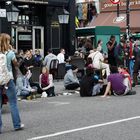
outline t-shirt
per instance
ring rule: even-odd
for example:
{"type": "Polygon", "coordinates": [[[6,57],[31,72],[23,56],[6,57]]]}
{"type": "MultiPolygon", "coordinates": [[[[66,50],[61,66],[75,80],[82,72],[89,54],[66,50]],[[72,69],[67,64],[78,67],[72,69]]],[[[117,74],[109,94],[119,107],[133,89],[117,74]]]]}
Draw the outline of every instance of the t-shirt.
{"type": "Polygon", "coordinates": [[[126,88],[126,87],[123,83],[124,79],[124,75],[117,73],[113,74],[110,74],[108,77],[108,82],[111,82],[111,86],[113,91],[117,93],[121,93],[119,94],[123,93],[124,93],[124,92],[126,88]]]}
{"type": "Polygon", "coordinates": [[[12,65],[12,61],[16,58],[15,53],[11,50],[9,51],[8,51],[6,55],[7,59],[7,66],[9,73],[10,71],[11,79],[13,79],[12,65]]]}

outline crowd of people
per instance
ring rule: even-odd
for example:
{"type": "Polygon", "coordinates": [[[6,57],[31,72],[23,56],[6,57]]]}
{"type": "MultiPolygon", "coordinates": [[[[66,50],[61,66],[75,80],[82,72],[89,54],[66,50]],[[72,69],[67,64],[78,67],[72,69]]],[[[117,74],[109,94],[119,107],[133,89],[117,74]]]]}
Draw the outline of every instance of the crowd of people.
{"type": "MultiPolygon", "coordinates": [[[[69,57],[65,60],[65,49],[60,49],[60,54],[59,52],[56,56],[51,49],[48,50],[47,55],[43,58],[39,50],[32,51],[34,50],[26,50],[26,52],[19,50],[17,54],[10,44],[10,35],[2,33],[4,34],[0,34],[0,65],[2,66],[0,69],[0,103],[2,106],[2,97],[5,92],[10,104],[14,128],[15,130],[19,130],[25,127],[21,122],[17,105],[17,98],[30,100],[36,98],[37,93],[41,94],[41,97],[52,97],[56,95],[55,90],[54,78],[54,74],[51,70],[52,61],[55,61],[55,65],[65,64],[66,72],[63,79],[64,83],[63,87],[67,90],[78,90],[81,97],[87,96],[91,96],[102,95],[101,97],[107,97],[112,94],[117,96],[122,95],[135,94],[135,91],[132,90],[132,86],[136,86],[138,83],[138,74],[140,67],[140,41],[130,38],[129,43],[123,36],[118,44],[114,36],[112,35],[106,45],[108,54],[103,51],[102,43],[103,44],[102,40],[99,40],[96,47],[92,48],[92,42],[90,39],[86,41],[79,44],[79,48],[75,51],[74,55],[69,57]],[[85,62],[82,76],[78,77],[79,70],[78,65],[74,65],[70,62],[75,59],[81,59],[85,62]],[[40,74],[38,77],[38,83],[34,83],[32,80],[32,71],[34,67],[40,67],[40,74]],[[5,79],[2,78],[5,71],[5,75],[5,79]]],[[[2,128],[1,113],[1,107],[0,110],[0,133],[2,128]]]]}

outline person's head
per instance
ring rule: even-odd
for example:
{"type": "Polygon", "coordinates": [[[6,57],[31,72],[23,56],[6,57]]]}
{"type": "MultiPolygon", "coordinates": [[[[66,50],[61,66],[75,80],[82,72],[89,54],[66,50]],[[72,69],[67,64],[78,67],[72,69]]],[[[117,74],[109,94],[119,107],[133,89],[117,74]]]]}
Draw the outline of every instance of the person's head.
{"type": "Polygon", "coordinates": [[[31,58],[32,56],[32,54],[30,50],[27,50],[26,52],[26,56],[27,58],[31,58]]]}
{"type": "Polygon", "coordinates": [[[65,54],[65,49],[61,48],[60,51],[60,53],[65,54]]]}
{"type": "Polygon", "coordinates": [[[118,73],[118,70],[117,66],[112,66],[111,65],[110,70],[112,74],[114,73],[118,73]]]}
{"type": "Polygon", "coordinates": [[[86,69],[86,75],[88,76],[92,76],[94,74],[93,67],[88,66],[86,69]]]}
{"type": "Polygon", "coordinates": [[[77,73],[78,71],[78,67],[74,65],[72,65],[71,68],[73,72],[73,73],[77,73]]]}
{"type": "Polygon", "coordinates": [[[99,41],[98,39],[97,46],[99,45],[103,45],[101,44],[103,43],[101,39],[99,41]]]}
{"type": "Polygon", "coordinates": [[[26,63],[22,62],[19,67],[20,72],[21,70],[22,75],[26,76],[25,75],[27,74],[28,70],[25,66],[25,64],[26,63]]]}
{"type": "Polygon", "coordinates": [[[1,34],[0,35],[0,51],[4,53],[5,52],[9,50],[10,48],[11,50],[10,46],[11,47],[10,43],[11,39],[10,35],[6,34],[7,33],[3,33],[1,34]]]}
{"type": "Polygon", "coordinates": [[[120,65],[119,67],[118,65],[118,72],[120,73],[124,72],[124,71],[129,73],[129,69],[128,68],[123,66],[124,65],[120,65]]]}
{"type": "Polygon", "coordinates": [[[24,51],[23,50],[19,50],[18,53],[21,57],[22,56],[24,55],[24,51]]]}
{"type": "Polygon", "coordinates": [[[124,71],[124,67],[125,66],[121,65],[119,66],[118,67],[118,72],[120,73],[124,71]]]}
{"type": "Polygon", "coordinates": [[[115,41],[115,37],[116,36],[112,35],[111,34],[110,41],[114,42],[115,41]]]}
{"type": "Polygon", "coordinates": [[[52,53],[52,50],[50,48],[48,51],[48,54],[52,53]]]}
{"type": "Polygon", "coordinates": [[[40,55],[40,50],[38,48],[35,53],[36,55],[40,55]]]}
{"type": "Polygon", "coordinates": [[[49,74],[49,71],[47,67],[45,66],[43,66],[42,69],[42,74],[49,74]]]}
{"type": "Polygon", "coordinates": [[[75,51],[74,56],[79,56],[79,51],[75,51]]]}

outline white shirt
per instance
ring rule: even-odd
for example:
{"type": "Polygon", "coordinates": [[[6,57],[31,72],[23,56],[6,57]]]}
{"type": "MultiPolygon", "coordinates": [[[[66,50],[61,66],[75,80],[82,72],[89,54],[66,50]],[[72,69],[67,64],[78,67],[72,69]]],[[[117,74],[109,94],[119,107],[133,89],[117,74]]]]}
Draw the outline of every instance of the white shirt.
{"type": "Polygon", "coordinates": [[[92,58],[93,62],[93,66],[95,65],[99,65],[101,64],[99,63],[104,61],[104,57],[103,57],[102,53],[101,53],[98,51],[97,51],[93,53],[92,58]]]}
{"type": "Polygon", "coordinates": [[[64,59],[65,60],[64,54],[63,53],[59,53],[57,56],[58,61],[59,59],[59,65],[61,63],[65,63],[64,59]]]}

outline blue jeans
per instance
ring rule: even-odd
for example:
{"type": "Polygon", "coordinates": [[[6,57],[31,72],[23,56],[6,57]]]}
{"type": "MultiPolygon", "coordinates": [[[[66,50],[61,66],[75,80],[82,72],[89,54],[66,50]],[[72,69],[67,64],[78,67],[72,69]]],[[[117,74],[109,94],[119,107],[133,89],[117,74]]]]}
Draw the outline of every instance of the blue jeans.
{"type": "MultiPolygon", "coordinates": [[[[19,111],[17,105],[16,91],[14,81],[12,80],[10,80],[7,86],[8,86],[8,89],[6,90],[6,94],[8,98],[8,100],[10,107],[11,113],[13,124],[13,125],[15,129],[20,127],[21,123],[20,117],[19,115],[19,111]]],[[[2,108],[1,106],[2,102],[2,88],[0,88],[0,131],[2,127],[2,120],[1,116],[2,116],[1,112],[2,108]]]]}

